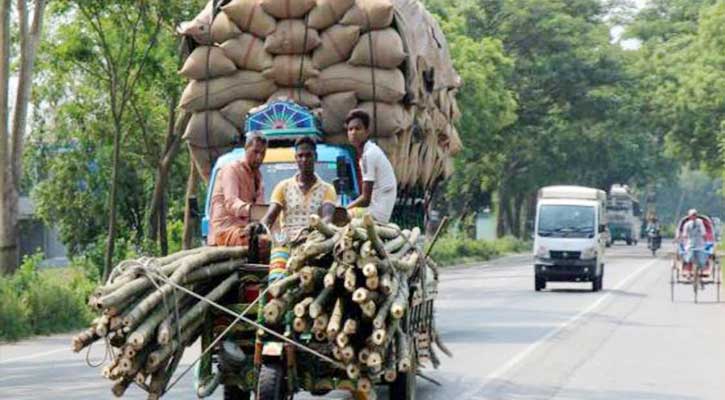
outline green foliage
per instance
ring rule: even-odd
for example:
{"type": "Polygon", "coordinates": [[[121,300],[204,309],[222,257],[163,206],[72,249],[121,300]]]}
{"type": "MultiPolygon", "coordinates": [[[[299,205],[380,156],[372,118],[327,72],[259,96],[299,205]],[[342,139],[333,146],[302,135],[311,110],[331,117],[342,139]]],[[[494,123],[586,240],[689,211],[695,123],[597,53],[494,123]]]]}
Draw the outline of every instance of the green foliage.
{"type": "Polygon", "coordinates": [[[74,263],[71,267],[60,269],[38,270],[43,255],[38,254],[31,257],[26,257],[17,272],[9,277],[0,277],[0,340],[17,340],[29,335],[59,333],[82,327],[90,322],[92,313],[86,303],[88,297],[94,286],[94,281],[89,278],[82,263],[74,263]]]}
{"type": "Polygon", "coordinates": [[[439,239],[432,251],[431,257],[442,265],[446,266],[457,265],[472,262],[486,261],[509,253],[514,253],[530,251],[531,247],[529,243],[510,237],[506,237],[492,241],[476,240],[455,236],[446,236],[439,239]]]}

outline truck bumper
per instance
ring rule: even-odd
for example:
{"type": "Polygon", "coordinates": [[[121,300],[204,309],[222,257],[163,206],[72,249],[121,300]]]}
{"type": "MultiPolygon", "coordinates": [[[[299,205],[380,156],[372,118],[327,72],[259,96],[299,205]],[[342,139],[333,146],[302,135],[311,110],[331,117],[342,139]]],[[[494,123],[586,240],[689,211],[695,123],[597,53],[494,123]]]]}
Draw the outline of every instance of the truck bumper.
{"type": "Polygon", "coordinates": [[[542,259],[537,259],[534,267],[536,277],[548,281],[576,282],[577,281],[593,281],[597,276],[597,259],[585,260],[564,260],[542,259]]]}

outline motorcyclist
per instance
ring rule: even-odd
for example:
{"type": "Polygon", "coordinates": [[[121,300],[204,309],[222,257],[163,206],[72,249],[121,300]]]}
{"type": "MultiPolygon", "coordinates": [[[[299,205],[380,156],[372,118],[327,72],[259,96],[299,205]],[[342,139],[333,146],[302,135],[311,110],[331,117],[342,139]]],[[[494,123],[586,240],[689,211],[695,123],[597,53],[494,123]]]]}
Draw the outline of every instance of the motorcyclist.
{"type": "Polygon", "coordinates": [[[648,240],[648,247],[654,254],[661,245],[661,235],[660,226],[657,218],[653,216],[649,220],[646,229],[648,240]]]}

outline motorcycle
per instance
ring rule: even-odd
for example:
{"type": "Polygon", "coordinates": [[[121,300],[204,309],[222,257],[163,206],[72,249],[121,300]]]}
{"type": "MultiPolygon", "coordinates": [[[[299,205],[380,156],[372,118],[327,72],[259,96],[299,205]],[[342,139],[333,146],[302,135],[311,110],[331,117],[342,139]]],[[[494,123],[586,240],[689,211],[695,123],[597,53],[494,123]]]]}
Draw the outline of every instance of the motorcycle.
{"type": "Polygon", "coordinates": [[[661,246],[661,237],[659,229],[653,228],[648,228],[648,248],[652,251],[652,255],[656,257],[656,252],[661,246]]]}

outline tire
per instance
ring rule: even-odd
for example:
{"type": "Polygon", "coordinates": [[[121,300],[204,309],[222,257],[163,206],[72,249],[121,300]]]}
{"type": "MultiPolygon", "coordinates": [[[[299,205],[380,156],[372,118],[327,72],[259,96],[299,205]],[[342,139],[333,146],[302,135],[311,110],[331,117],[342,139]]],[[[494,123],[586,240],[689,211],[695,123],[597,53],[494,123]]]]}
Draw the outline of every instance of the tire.
{"type": "Polygon", "coordinates": [[[223,400],[250,400],[252,394],[248,391],[244,391],[235,385],[224,385],[223,392],[223,400]]]}
{"type": "Polygon", "coordinates": [[[633,241],[630,239],[626,239],[626,243],[629,247],[630,246],[633,244],[633,241]]]}
{"type": "Polygon", "coordinates": [[[284,373],[282,366],[277,364],[264,364],[261,369],[259,377],[258,388],[258,400],[285,400],[287,397],[287,390],[284,373]]]}
{"type": "Polygon", "coordinates": [[[602,265],[600,274],[593,279],[592,284],[592,291],[595,292],[601,291],[603,286],[604,265],[602,265]]]}
{"type": "Polygon", "coordinates": [[[416,394],[416,377],[415,366],[413,365],[410,371],[400,374],[394,382],[390,384],[389,397],[390,400],[415,400],[416,394]]]}
{"type": "Polygon", "coordinates": [[[540,291],[546,288],[546,280],[542,279],[544,278],[535,277],[535,291],[540,291]]]}

